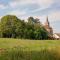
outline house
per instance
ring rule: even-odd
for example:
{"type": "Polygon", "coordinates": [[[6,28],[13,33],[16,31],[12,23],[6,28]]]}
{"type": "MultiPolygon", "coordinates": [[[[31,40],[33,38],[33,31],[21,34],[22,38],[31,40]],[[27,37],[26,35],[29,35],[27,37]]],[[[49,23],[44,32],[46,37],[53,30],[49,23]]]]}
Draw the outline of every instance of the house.
{"type": "Polygon", "coordinates": [[[54,33],[53,36],[55,39],[60,40],[60,33],[54,33]]]}

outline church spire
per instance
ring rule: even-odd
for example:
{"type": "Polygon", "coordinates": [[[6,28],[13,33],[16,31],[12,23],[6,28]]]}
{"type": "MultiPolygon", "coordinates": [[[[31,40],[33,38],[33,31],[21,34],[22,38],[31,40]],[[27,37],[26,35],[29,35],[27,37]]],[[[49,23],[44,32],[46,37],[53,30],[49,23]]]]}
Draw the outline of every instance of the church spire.
{"type": "Polygon", "coordinates": [[[45,24],[47,26],[49,26],[48,16],[47,16],[45,24]]]}
{"type": "Polygon", "coordinates": [[[51,26],[50,28],[50,24],[48,20],[48,16],[47,16],[44,28],[46,29],[49,34],[49,35],[53,36],[53,30],[51,26]]]}

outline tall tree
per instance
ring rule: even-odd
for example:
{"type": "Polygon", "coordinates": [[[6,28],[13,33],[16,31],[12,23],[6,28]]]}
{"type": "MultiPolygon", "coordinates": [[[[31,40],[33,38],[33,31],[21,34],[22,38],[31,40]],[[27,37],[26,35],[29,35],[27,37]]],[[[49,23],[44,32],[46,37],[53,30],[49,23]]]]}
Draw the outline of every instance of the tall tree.
{"type": "Polygon", "coordinates": [[[1,22],[1,27],[2,37],[15,37],[15,33],[16,25],[19,19],[15,16],[11,15],[7,15],[7,16],[2,17],[1,22]]]}

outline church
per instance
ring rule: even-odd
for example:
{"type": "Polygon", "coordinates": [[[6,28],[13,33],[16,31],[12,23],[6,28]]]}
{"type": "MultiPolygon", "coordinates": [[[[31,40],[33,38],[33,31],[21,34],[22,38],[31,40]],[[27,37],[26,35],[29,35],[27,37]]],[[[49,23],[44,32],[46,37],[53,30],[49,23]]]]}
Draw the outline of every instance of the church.
{"type": "Polygon", "coordinates": [[[53,30],[51,26],[50,25],[49,21],[48,20],[48,16],[44,25],[44,28],[47,30],[49,37],[53,37],[53,30]]]}
{"type": "Polygon", "coordinates": [[[47,31],[50,39],[55,39],[53,40],[57,39],[55,40],[60,40],[60,33],[53,33],[53,29],[50,25],[49,21],[48,20],[48,16],[44,25],[44,27],[47,31]]]}

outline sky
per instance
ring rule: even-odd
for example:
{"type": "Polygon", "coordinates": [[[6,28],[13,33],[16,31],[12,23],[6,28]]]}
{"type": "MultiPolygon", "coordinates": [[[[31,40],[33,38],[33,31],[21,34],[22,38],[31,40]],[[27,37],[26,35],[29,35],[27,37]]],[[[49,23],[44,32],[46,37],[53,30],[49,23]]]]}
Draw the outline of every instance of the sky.
{"type": "Polygon", "coordinates": [[[39,18],[42,23],[44,24],[46,20],[47,16],[48,16],[49,21],[51,26],[52,26],[54,33],[60,33],[60,0],[0,0],[0,19],[2,16],[9,15],[15,15],[19,18],[27,20],[26,19],[31,16],[35,18],[39,18]]]}

